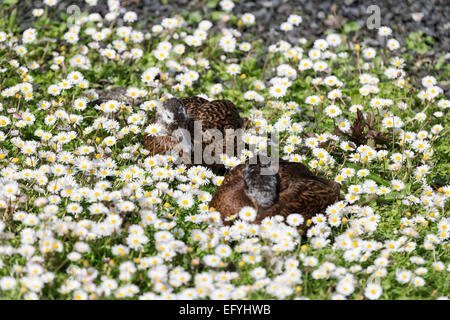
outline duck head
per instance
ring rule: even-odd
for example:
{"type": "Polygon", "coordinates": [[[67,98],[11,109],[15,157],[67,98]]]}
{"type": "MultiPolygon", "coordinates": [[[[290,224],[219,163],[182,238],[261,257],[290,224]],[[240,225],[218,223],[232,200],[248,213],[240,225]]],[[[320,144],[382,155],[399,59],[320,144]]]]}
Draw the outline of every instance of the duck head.
{"type": "Polygon", "coordinates": [[[182,103],[178,99],[174,98],[171,98],[164,101],[161,106],[156,107],[155,121],[165,129],[165,133],[168,135],[172,134],[175,130],[180,129],[187,129],[188,123],[188,116],[186,111],[182,103]]]}
{"type": "Polygon", "coordinates": [[[180,142],[182,147],[184,151],[192,151],[191,136],[189,130],[189,119],[186,111],[181,101],[175,98],[171,98],[164,101],[162,105],[157,107],[155,115],[156,122],[161,125],[163,129],[162,133],[165,135],[172,136],[180,142]]]}
{"type": "Polygon", "coordinates": [[[272,166],[270,158],[263,156],[257,156],[257,159],[253,158],[247,162],[243,171],[243,176],[245,187],[244,189],[247,196],[260,207],[269,207],[275,204],[278,197],[280,180],[280,176],[272,166]]]}

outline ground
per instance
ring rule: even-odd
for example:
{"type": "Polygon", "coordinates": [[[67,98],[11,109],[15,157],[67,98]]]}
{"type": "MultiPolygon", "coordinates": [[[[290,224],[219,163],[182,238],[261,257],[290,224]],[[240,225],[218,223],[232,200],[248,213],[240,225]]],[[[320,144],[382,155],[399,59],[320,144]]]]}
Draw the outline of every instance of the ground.
{"type": "Polygon", "coordinates": [[[449,87],[449,8],[444,1],[378,1],[381,25],[372,30],[367,25],[369,1],[161,1],[30,1],[4,0],[0,8],[0,291],[1,299],[427,299],[449,299],[449,231],[450,159],[448,127],[449,87]],[[280,136],[280,158],[303,163],[317,174],[341,183],[341,200],[306,222],[294,213],[286,217],[275,216],[256,226],[242,212],[231,227],[223,226],[219,213],[207,204],[225,177],[202,166],[187,167],[175,164],[176,154],[152,156],[141,146],[144,134],[160,134],[149,121],[167,97],[197,95],[211,99],[230,99],[249,120],[244,154],[223,158],[227,171],[256,153],[268,151],[267,136],[280,136]],[[96,95],[113,88],[121,88],[101,104],[96,95]]]}

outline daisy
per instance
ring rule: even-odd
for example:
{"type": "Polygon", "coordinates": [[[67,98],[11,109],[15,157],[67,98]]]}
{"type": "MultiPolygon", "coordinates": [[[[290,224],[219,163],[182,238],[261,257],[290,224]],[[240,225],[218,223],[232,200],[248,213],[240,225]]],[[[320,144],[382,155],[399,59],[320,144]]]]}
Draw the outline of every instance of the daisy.
{"type": "Polygon", "coordinates": [[[240,74],[240,70],[241,70],[239,65],[235,64],[231,64],[226,67],[226,69],[227,73],[231,75],[235,75],[240,74]]]}
{"type": "Polygon", "coordinates": [[[302,22],[302,17],[298,15],[292,14],[288,17],[287,21],[293,25],[296,26],[300,25],[302,22]]]}
{"type": "Polygon", "coordinates": [[[384,26],[383,26],[378,29],[378,34],[379,36],[383,36],[386,37],[391,35],[392,33],[392,29],[388,27],[384,26]]]}
{"type": "Polygon", "coordinates": [[[388,40],[386,46],[387,44],[388,49],[392,51],[395,50],[396,50],[400,47],[400,43],[395,39],[392,38],[388,40]]]}
{"type": "Polygon", "coordinates": [[[254,220],[256,217],[256,211],[254,208],[250,207],[243,207],[239,212],[239,217],[244,221],[254,221],[254,220]]]}
{"type": "Polygon", "coordinates": [[[342,112],[340,108],[334,105],[331,105],[325,108],[325,112],[329,118],[334,118],[342,114],[342,112]]]}
{"type": "Polygon", "coordinates": [[[222,92],[222,84],[218,83],[214,85],[210,88],[210,91],[213,96],[214,95],[218,94],[222,92]]]}
{"type": "Polygon", "coordinates": [[[338,47],[341,43],[341,37],[337,34],[332,33],[327,36],[326,40],[329,46],[334,47],[338,47]]]}
{"type": "Polygon", "coordinates": [[[362,53],[364,58],[368,60],[372,59],[376,56],[376,52],[375,49],[371,48],[367,48],[362,51],[362,53]]]}
{"type": "Polygon", "coordinates": [[[285,96],[287,92],[287,89],[285,87],[281,86],[272,86],[269,90],[269,94],[272,96],[276,98],[279,98],[285,96]]]}
{"type": "Polygon", "coordinates": [[[192,196],[190,194],[186,193],[187,194],[184,194],[177,199],[177,202],[179,206],[185,209],[187,209],[191,208],[194,204],[194,200],[192,196]]]}
{"type": "Polygon", "coordinates": [[[382,292],[382,288],[379,284],[373,283],[369,283],[366,287],[364,291],[364,295],[369,299],[371,300],[375,300],[379,298],[381,296],[382,292]]]}
{"type": "Polygon", "coordinates": [[[320,101],[320,98],[317,96],[309,96],[305,99],[305,103],[313,105],[317,105],[320,101]]]}

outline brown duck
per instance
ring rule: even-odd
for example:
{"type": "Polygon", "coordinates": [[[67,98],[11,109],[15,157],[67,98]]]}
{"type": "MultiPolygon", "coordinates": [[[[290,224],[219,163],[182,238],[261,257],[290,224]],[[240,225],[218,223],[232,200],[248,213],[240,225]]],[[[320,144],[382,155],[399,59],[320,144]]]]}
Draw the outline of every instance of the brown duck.
{"type": "MultiPolygon", "coordinates": [[[[156,108],[155,116],[150,123],[159,123],[164,129],[164,135],[155,137],[150,135],[144,136],[144,147],[153,154],[165,154],[170,151],[183,140],[191,143],[185,143],[183,147],[192,152],[192,161],[196,134],[194,134],[194,122],[197,121],[202,124],[202,151],[209,145],[213,143],[218,143],[213,136],[208,135],[207,129],[216,129],[220,131],[223,137],[223,152],[225,154],[228,137],[237,129],[244,129],[247,123],[247,119],[241,118],[235,105],[230,100],[219,100],[209,101],[201,97],[193,96],[195,97],[177,98],[173,98],[165,100],[160,107],[156,108]],[[177,129],[184,129],[189,132],[190,138],[182,134],[177,137],[173,137],[177,129]]],[[[220,156],[213,153],[213,156],[220,156]]]]}
{"type": "Polygon", "coordinates": [[[127,88],[123,87],[115,87],[113,88],[104,89],[100,90],[95,90],[99,97],[94,101],[99,104],[107,102],[109,100],[115,100],[123,103],[132,104],[133,101],[134,100],[126,95],[127,88]]]}
{"type": "Polygon", "coordinates": [[[225,218],[232,216],[236,217],[242,207],[249,206],[257,209],[257,215],[254,223],[260,223],[264,218],[276,215],[287,216],[292,213],[297,213],[303,215],[305,221],[316,214],[324,211],[328,206],[339,200],[340,185],[336,182],[315,176],[307,167],[300,163],[290,162],[280,159],[278,173],[268,157],[259,157],[248,161],[233,168],[227,175],[210,202],[210,206],[221,213],[221,217],[225,225],[229,225],[233,223],[225,218]],[[271,175],[261,175],[262,169],[271,170],[271,175]]]}

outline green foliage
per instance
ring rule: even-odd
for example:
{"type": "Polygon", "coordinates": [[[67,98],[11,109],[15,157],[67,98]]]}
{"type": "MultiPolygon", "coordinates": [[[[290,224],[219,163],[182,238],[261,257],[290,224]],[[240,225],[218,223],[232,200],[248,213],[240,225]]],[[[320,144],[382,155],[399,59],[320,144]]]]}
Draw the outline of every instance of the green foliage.
{"type": "Polygon", "coordinates": [[[405,40],[407,49],[412,50],[420,54],[424,54],[430,50],[431,50],[435,41],[434,40],[431,36],[428,36],[421,30],[415,32],[411,32],[405,40]]]}
{"type": "MultiPolygon", "coordinates": [[[[201,47],[187,47],[184,55],[171,52],[166,60],[160,61],[152,54],[160,42],[169,41],[174,44],[185,44],[181,38],[174,38],[174,30],[164,30],[139,43],[127,42],[128,49],[141,48],[144,56],[137,60],[121,58],[116,61],[102,57],[96,49],[90,48],[87,54],[92,66],[86,70],[72,67],[68,61],[80,52],[80,45],[88,46],[92,38],[83,33],[77,45],[63,41],[68,15],[50,10],[32,23],[39,35],[36,43],[25,45],[29,53],[21,57],[10,48],[0,49],[0,67],[6,70],[0,78],[1,91],[26,80],[9,62],[16,59],[23,67],[33,60],[41,66],[28,71],[37,87],[30,101],[15,97],[0,97],[3,108],[0,115],[12,119],[12,127],[0,128],[7,138],[0,143],[0,172],[12,164],[21,172],[28,167],[29,158],[11,137],[16,129],[19,139],[40,143],[40,151],[55,151],[52,145],[44,143],[35,133],[39,128],[56,135],[69,128],[79,135],[57,152],[74,151],[81,146],[92,146],[95,151],[85,157],[97,162],[97,153],[105,159],[103,139],[118,132],[111,133],[101,129],[84,134],[84,130],[106,114],[95,108],[92,102],[84,112],[73,111],[73,101],[84,94],[82,88],[72,88],[55,97],[46,91],[50,85],[61,82],[71,71],[79,70],[87,80],[91,88],[99,89],[105,86],[102,81],[107,81],[114,86],[145,88],[149,95],[106,117],[117,121],[121,128],[129,126],[128,116],[143,110],[138,108],[143,101],[160,99],[163,93],[183,96],[206,94],[212,97],[209,90],[216,83],[223,84],[223,91],[213,98],[232,100],[240,109],[241,116],[251,117],[253,109],[259,109],[270,126],[287,114],[286,109],[276,107],[268,101],[296,102],[299,107],[290,112],[292,122],[304,123],[305,129],[298,134],[302,142],[295,146],[295,153],[306,157],[302,162],[306,165],[317,159],[305,142],[308,137],[329,134],[338,137],[319,147],[329,152],[335,161],[332,165],[319,166],[315,170],[333,180],[345,168],[370,171],[363,179],[355,174],[341,183],[342,196],[349,194],[349,187],[371,179],[380,187],[392,187],[392,179],[399,179],[405,183],[405,189],[370,198],[366,193],[348,207],[363,205],[371,209],[379,220],[376,230],[372,233],[353,234],[350,229],[365,216],[355,211],[344,212],[342,223],[327,230],[331,242],[348,233],[352,241],[378,241],[383,247],[365,260],[348,261],[344,256],[344,250],[329,245],[319,249],[313,248],[312,237],[302,234],[292,252],[272,254],[274,258],[285,260],[291,257],[300,260],[307,256],[317,258],[320,264],[332,261],[336,266],[346,268],[347,272],[353,267],[360,266],[363,271],[354,273],[358,288],[348,298],[365,300],[364,287],[374,279],[384,287],[380,299],[432,299],[449,293],[448,272],[433,270],[432,264],[438,260],[447,263],[450,259],[447,239],[431,250],[424,248],[425,236],[438,233],[437,222],[449,214],[449,206],[436,207],[439,219],[428,218],[429,208],[421,204],[408,205],[402,200],[411,195],[420,199],[428,187],[439,197],[444,194],[439,188],[450,185],[450,140],[448,115],[438,118],[432,115],[437,111],[444,111],[435,102],[421,101],[416,95],[421,88],[415,88],[409,78],[404,87],[397,87],[384,74],[388,60],[395,57],[398,53],[388,51],[383,59],[378,53],[369,69],[361,69],[365,61],[346,41],[349,33],[358,31],[363,27],[356,22],[350,22],[341,27],[342,45],[329,51],[337,53],[335,60],[326,60],[330,67],[324,72],[298,69],[299,59],[305,58],[313,43],[302,45],[303,57],[287,57],[281,52],[270,52],[254,26],[240,25],[238,16],[229,14],[228,26],[237,27],[244,35],[237,42],[249,41],[252,48],[248,53],[238,49],[228,54],[219,47],[221,32],[210,32],[201,47]],[[324,109],[332,103],[341,109],[343,118],[353,124],[358,116],[349,110],[352,105],[361,104],[366,115],[373,113],[375,120],[373,131],[389,137],[389,141],[373,146],[378,150],[387,150],[387,157],[366,162],[351,162],[350,156],[353,152],[341,150],[339,142],[348,138],[335,130],[338,119],[326,116],[324,109]],[[432,125],[441,124],[445,131],[428,137],[434,152],[426,161],[419,151],[407,159],[399,170],[390,169],[390,155],[412,149],[411,145],[400,141],[382,122],[388,111],[408,122],[403,129],[417,133],[422,130],[429,132],[432,125]],[[378,278],[366,269],[375,265],[375,259],[387,254],[384,247],[388,241],[400,241],[405,229],[404,219],[412,220],[420,215],[428,223],[417,223],[412,227],[418,236],[406,236],[407,240],[418,244],[413,251],[396,251],[388,254],[387,276],[378,278]],[[285,96],[275,98],[269,94],[269,89],[257,89],[253,82],[260,79],[269,87],[280,65],[288,65],[298,72],[285,96]],[[422,277],[427,281],[425,287],[417,287],[412,284],[400,285],[394,276],[397,269],[414,270],[418,267],[409,260],[413,256],[423,256],[428,273],[422,277]],[[177,73],[166,65],[170,59],[201,74],[197,82],[180,93],[173,89],[177,73]],[[144,70],[157,65],[166,76],[159,92],[152,92],[153,88],[144,84],[140,78],[144,70]],[[360,95],[361,84],[358,76],[362,73],[369,73],[381,80],[377,85],[380,93],[367,96],[360,95]],[[85,117],[79,126],[60,118],[52,126],[44,122],[44,118],[60,109],[85,117]],[[333,88],[315,82],[331,74],[343,82],[341,99],[331,100],[326,96],[333,88]],[[19,116],[26,108],[36,116],[36,122],[24,128],[17,128],[18,119],[10,109],[17,110],[19,116]],[[392,100],[394,104],[383,109],[372,108],[369,103],[374,96],[392,100]],[[425,163],[430,165],[430,171],[422,182],[414,178],[415,167],[425,163]],[[183,65],[186,57],[196,60],[203,57],[211,63],[208,70],[197,65],[183,65]],[[265,98],[263,103],[244,98],[244,92],[255,90],[265,98]],[[46,110],[39,109],[39,102],[61,99],[61,103],[46,110]],[[317,94],[323,98],[315,107],[305,103],[306,97],[317,94]],[[231,75],[226,69],[232,60],[242,68],[239,74],[231,75]],[[64,55],[65,61],[52,71],[53,56],[64,55]],[[428,117],[424,123],[410,119],[423,110],[428,117]],[[397,107],[397,102],[405,102],[409,106],[403,111],[397,107]]],[[[73,230],[55,237],[63,242],[64,251],[42,254],[44,267],[55,274],[55,280],[41,292],[41,297],[51,299],[72,299],[72,293],[61,293],[60,287],[68,281],[68,267],[94,268],[103,276],[118,279],[120,264],[132,261],[161,254],[155,245],[154,236],[161,229],[152,224],[145,226],[145,235],[151,240],[138,250],[132,250],[125,257],[113,253],[112,246],[126,243],[129,226],[142,224],[140,207],[131,212],[118,212],[124,222],[118,233],[92,240],[84,239],[92,250],[74,262],[66,258],[80,239],[73,230]]],[[[232,255],[223,259],[226,266],[222,269],[205,266],[203,260],[206,255],[215,254],[214,247],[204,249],[191,235],[194,230],[206,231],[215,225],[211,222],[197,223],[184,219],[198,214],[201,203],[198,199],[190,209],[182,209],[170,194],[158,191],[156,180],[142,186],[142,194],[158,193],[161,201],[151,208],[162,222],[174,221],[184,235],[175,237],[186,244],[189,250],[164,263],[171,269],[180,265],[194,277],[202,272],[235,271],[239,277],[231,282],[235,287],[252,285],[256,282],[250,274],[255,267],[264,267],[271,278],[277,275],[267,257],[255,264],[243,262],[244,253],[235,249],[239,241],[220,239],[220,243],[228,243],[233,249],[232,255]]],[[[111,151],[119,172],[142,164],[147,158],[141,147],[146,122],[137,133],[130,133],[117,141],[111,151]],[[129,157],[122,157],[127,147],[136,147],[137,156],[128,151],[129,157]]],[[[326,279],[313,279],[315,268],[303,265],[301,260],[298,269],[302,271],[301,282],[287,299],[303,296],[313,299],[330,299],[336,291],[338,278],[331,276],[326,279]]],[[[17,210],[41,216],[45,208],[34,203],[40,197],[49,198],[53,193],[46,189],[36,192],[37,180],[19,179],[21,191],[27,197],[17,202],[17,210]]],[[[183,16],[189,28],[181,28],[175,32],[191,34],[199,22],[206,19],[217,23],[226,12],[219,11],[218,0],[208,0],[200,11],[184,12],[183,16]]],[[[23,243],[20,234],[27,227],[39,232],[41,226],[25,226],[21,221],[10,219],[11,212],[3,207],[0,212],[10,238],[0,239],[0,244],[18,248],[23,243]]],[[[134,181],[123,179],[116,173],[104,179],[88,172],[78,172],[71,176],[80,186],[93,189],[96,182],[105,180],[111,183],[111,190],[122,191],[134,181]]],[[[85,199],[78,202],[83,209],[80,214],[71,214],[66,210],[73,199],[62,196],[54,219],[101,221],[105,216],[89,214],[90,203],[85,199]]],[[[21,34],[16,25],[17,8],[10,10],[17,0],[4,0],[0,20],[0,31],[12,32],[20,43],[21,34]]],[[[12,269],[27,264],[27,259],[20,254],[0,256],[0,277],[20,274],[12,269]]],[[[419,31],[410,34],[406,41],[408,48],[422,54],[431,49],[435,40],[419,31]]],[[[153,291],[155,283],[147,278],[147,270],[139,269],[129,281],[119,281],[120,286],[132,283],[139,286],[140,294],[153,291]]],[[[442,58],[435,63],[429,63],[430,70],[443,71],[439,84],[450,75],[449,64],[442,58]]],[[[15,291],[0,291],[0,299],[24,299],[24,294],[19,285],[15,291]]],[[[250,299],[274,299],[263,287],[250,293],[250,299]]],[[[195,186],[196,190],[213,194],[218,186],[208,181],[205,185],[195,186]]],[[[281,149],[288,145],[289,131],[281,130],[280,136],[282,140],[281,149]]],[[[38,162],[52,168],[54,163],[38,153],[38,162]]],[[[180,181],[170,181],[171,193],[182,185],[180,181]]],[[[258,239],[260,245],[270,247],[274,244],[267,239],[258,239]]],[[[113,32],[102,46],[120,38],[113,32]]],[[[117,214],[118,209],[109,202],[100,201],[117,214]]],[[[406,63],[414,64],[412,55],[404,55],[406,63]]],[[[153,178],[153,172],[149,170],[144,173],[145,179],[153,178]]],[[[155,111],[145,111],[148,121],[155,111]]],[[[51,172],[47,175],[56,181],[56,176],[51,172]]],[[[82,27],[97,27],[91,22],[82,27]]],[[[70,169],[74,163],[64,163],[70,169]]],[[[191,189],[193,181],[187,180],[191,189]]],[[[182,291],[183,285],[174,291],[182,291]]]]}
{"type": "Polygon", "coordinates": [[[357,22],[355,21],[351,21],[353,22],[348,22],[347,24],[343,25],[342,30],[342,31],[344,34],[348,34],[352,32],[355,32],[361,29],[361,25],[357,22]]]}

